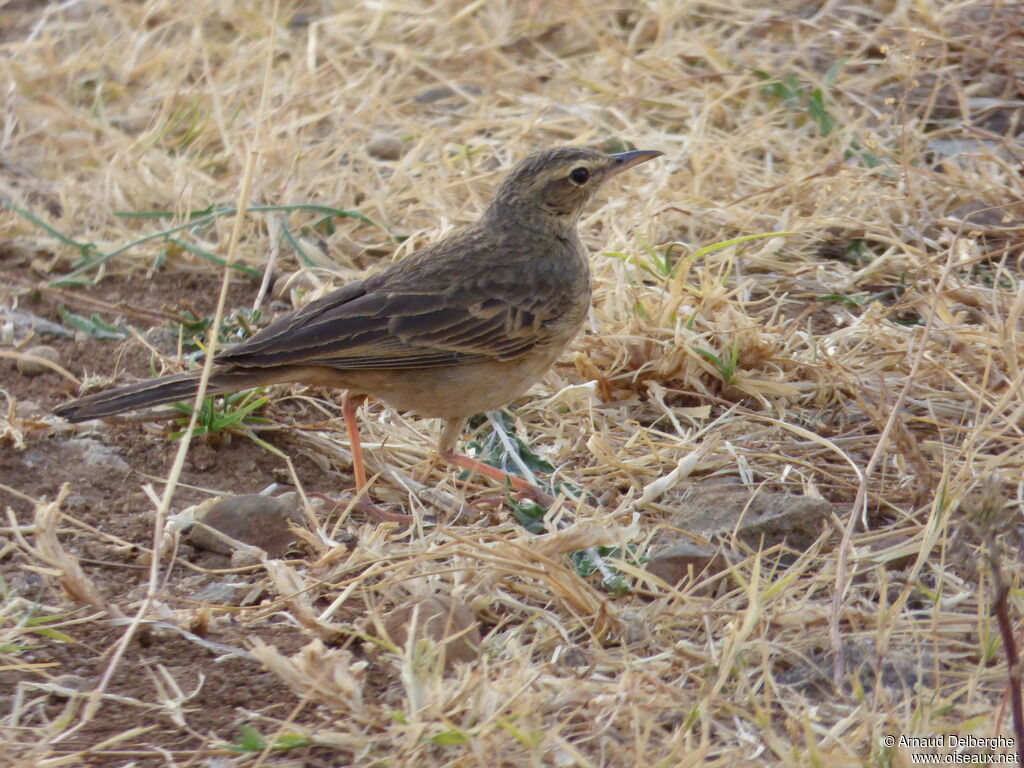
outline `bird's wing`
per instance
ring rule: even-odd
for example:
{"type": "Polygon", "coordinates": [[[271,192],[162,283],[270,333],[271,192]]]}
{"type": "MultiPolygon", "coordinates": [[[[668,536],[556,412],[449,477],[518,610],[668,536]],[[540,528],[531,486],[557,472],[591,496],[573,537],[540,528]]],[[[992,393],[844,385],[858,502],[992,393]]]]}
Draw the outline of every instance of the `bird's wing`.
{"type": "Polygon", "coordinates": [[[352,283],[273,323],[245,342],[218,355],[217,361],[246,368],[282,365],[323,365],[341,369],[408,368],[432,367],[465,361],[514,358],[553,337],[556,332],[550,325],[561,314],[540,296],[528,293],[522,285],[507,285],[507,272],[493,277],[481,276],[474,280],[471,290],[449,288],[443,291],[389,284],[389,280],[372,278],[352,283]]]}

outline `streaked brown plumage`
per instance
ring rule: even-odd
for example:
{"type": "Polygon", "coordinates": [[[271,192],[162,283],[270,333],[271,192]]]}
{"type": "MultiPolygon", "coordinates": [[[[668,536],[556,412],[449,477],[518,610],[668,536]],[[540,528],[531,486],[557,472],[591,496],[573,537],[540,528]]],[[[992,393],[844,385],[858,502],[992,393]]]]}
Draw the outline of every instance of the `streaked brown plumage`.
{"type": "MultiPolygon", "coordinates": [[[[369,394],[402,411],[446,420],[438,450],[446,460],[504,481],[537,497],[537,488],[454,452],[456,441],[466,417],[507,404],[545,374],[577,332],[588,311],[591,291],[587,254],[575,228],[580,214],[601,183],[628,168],[662,154],[651,150],[608,155],[586,148],[560,147],[535,153],[519,162],[500,185],[480,221],[364,279],[355,281],[281,318],[242,343],[217,354],[207,392],[213,395],[273,383],[299,382],[343,388],[357,400],[369,394]]],[[[55,413],[76,422],[189,398],[197,392],[197,373],[175,375],[91,395],[60,406],[55,413]]],[[[345,414],[359,487],[366,481],[354,423],[354,400],[346,400],[345,414]]]]}

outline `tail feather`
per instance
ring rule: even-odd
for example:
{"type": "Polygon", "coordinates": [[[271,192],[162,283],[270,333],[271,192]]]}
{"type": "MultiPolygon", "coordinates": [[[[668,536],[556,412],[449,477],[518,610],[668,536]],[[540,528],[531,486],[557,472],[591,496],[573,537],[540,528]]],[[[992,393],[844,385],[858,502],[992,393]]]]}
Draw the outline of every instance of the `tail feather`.
{"type": "MultiPolygon", "coordinates": [[[[54,413],[72,422],[80,422],[118,414],[146,407],[175,402],[193,397],[198,389],[199,375],[194,372],[167,376],[97,393],[63,404],[54,409],[54,413]]],[[[241,369],[229,370],[214,371],[208,382],[207,394],[218,394],[236,391],[268,383],[266,371],[241,369]]]]}

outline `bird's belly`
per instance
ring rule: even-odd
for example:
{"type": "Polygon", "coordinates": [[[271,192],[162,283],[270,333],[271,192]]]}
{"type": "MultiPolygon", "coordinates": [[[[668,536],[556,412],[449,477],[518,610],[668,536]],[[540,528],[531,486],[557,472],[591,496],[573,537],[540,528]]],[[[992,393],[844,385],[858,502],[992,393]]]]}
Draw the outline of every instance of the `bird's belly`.
{"type": "Polygon", "coordinates": [[[410,412],[423,417],[440,418],[464,417],[503,406],[521,394],[542,377],[562,351],[560,347],[514,360],[462,363],[456,366],[402,370],[346,372],[340,376],[346,381],[334,383],[345,387],[355,394],[366,394],[383,401],[397,410],[410,412]]]}

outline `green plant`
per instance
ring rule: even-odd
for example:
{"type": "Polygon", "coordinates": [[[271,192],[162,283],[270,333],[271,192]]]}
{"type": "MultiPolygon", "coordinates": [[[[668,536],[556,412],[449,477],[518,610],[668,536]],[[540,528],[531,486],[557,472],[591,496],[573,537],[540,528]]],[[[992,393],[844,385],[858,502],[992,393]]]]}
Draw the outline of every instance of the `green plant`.
{"type": "MultiPolygon", "coordinates": [[[[513,416],[505,411],[491,413],[490,419],[483,413],[472,418],[469,423],[471,427],[478,428],[479,432],[479,436],[467,444],[467,448],[481,461],[504,471],[526,477],[531,483],[536,480],[535,473],[551,474],[556,469],[516,435],[513,416]],[[492,426],[489,430],[479,430],[488,420],[492,426]]],[[[540,533],[544,531],[542,519],[546,509],[530,500],[517,500],[509,494],[508,501],[521,524],[532,532],[540,533]]],[[[538,485],[551,496],[556,496],[563,491],[572,498],[578,497],[581,491],[573,484],[541,482],[537,481],[538,485]]],[[[469,475],[467,470],[460,475],[463,479],[469,475]]]]}
{"type": "MultiPolygon", "coordinates": [[[[218,345],[234,344],[243,341],[253,335],[262,320],[262,312],[257,309],[240,308],[225,317],[221,324],[217,338],[218,345]]],[[[188,351],[204,349],[213,320],[211,316],[198,317],[191,309],[180,312],[176,324],[182,339],[183,347],[188,351]]]]}
{"type": "Polygon", "coordinates": [[[827,294],[816,297],[816,301],[823,303],[837,303],[851,309],[862,307],[867,301],[859,297],[835,293],[837,294],[827,294]]]}
{"type": "Polygon", "coordinates": [[[828,111],[828,91],[846,60],[841,59],[833,64],[826,73],[822,86],[814,87],[800,82],[792,71],[781,78],[763,70],[753,69],[754,74],[766,83],[762,88],[762,93],[781,101],[793,111],[805,113],[816,125],[821,136],[827,136],[836,128],[837,121],[828,111]]]}
{"type": "MultiPolygon", "coordinates": [[[[230,266],[222,258],[194,244],[172,235],[182,232],[195,235],[211,227],[218,218],[238,214],[237,206],[211,206],[182,214],[170,211],[115,212],[118,217],[140,219],[165,219],[184,218],[183,222],[141,237],[111,251],[103,252],[93,243],[80,242],[66,235],[30,212],[13,205],[7,200],[1,204],[50,234],[66,245],[78,250],[79,257],[69,273],[53,281],[51,285],[95,285],[96,279],[84,279],[83,275],[98,268],[111,259],[147,242],[160,240],[176,248],[189,251],[220,267],[230,266]]],[[[246,209],[246,213],[281,213],[282,237],[295,248],[298,259],[308,266],[313,263],[303,251],[285,223],[286,215],[297,211],[322,215],[311,227],[329,232],[333,231],[333,220],[337,218],[351,218],[372,226],[378,226],[360,212],[315,204],[253,206],[246,209]]],[[[254,276],[262,275],[258,269],[242,264],[230,264],[231,269],[254,276]]],[[[164,252],[157,259],[157,266],[167,256],[164,252]]]]}
{"type": "MultiPolygon", "coordinates": [[[[210,436],[230,430],[240,432],[260,446],[283,458],[284,454],[258,437],[252,429],[252,425],[270,423],[269,420],[251,415],[257,410],[265,405],[269,400],[265,397],[261,397],[262,387],[219,396],[209,396],[203,399],[193,435],[198,436],[210,436]]],[[[191,404],[181,402],[171,404],[187,418],[178,420],[183,429],[173,432],[170,437],[175,440],[180,439],[185,434],[188,422],[194,410],[191,404]]]]}
{"type": "MultiPolygon", "coordinates": [[[[242,726],[240,735],[233,744],[225,745],[225,748],[237,753],[245,753],[262,752],[268,748],[267,741],[255,727],[247,724],[242,726]]],[[[295,733],[283,733],[276,736],[276,741],[269,748],[275,751],[280,751],[313,745],[312,740],[303,735],[295,733]]]]}
{"type": "Polygon", "coordinates": [[[64,324],[76,330],[81,331],[92,337],[102,339],[113,339],[117,340],[126,338],[129,334],[128,330],[123,327],[109,324],[102,320],[95,312],[88,318],[70,311],[63,306],[59,306],[59,311],[64,324]]]}
{"type": "MultiPolygon", "coordinates": [[[[619,547],[594,546],[587,550],[570,553],[570,558],[578,575],[585,578],[600,570],[599,565],[595,560],[595,555],[599,558],[621,559],[639,568],[649,561],[648,557],[636,555],[636,547],[632,546],[627,547],[625,551],[619,547]]],[[[602,574],[602,586],[609,591],[616,595],[626,594],[632,588],[620,571],[611,566],[607,566],[602,574]]]]}
{"type": "Polygon", "coordinates": [[[677,241],[668,244],[660,251],[652,246],[645,246],[648,259],[621,252],[604,252],[605,256],[633,264],[655,277],[663,279],[671,279],[676,276],[681,258],[696,260],[708,254],[736,245],[758,240],[796,234],[790,230],[747,235],[710,244],[702,247],[685,257],[676,257],[675,252],[677,248],[688,248],[687,244],[677,241]]]}
{"type": "Polygon", "coordinates": [[[717,355],[709,350],[693,346],[692,349],[697,353],[714,364],[720,377],[725,385],[731,385],[735,380],[738,365],[739,353],[739,344],[738,340],[734,340],[733,345],[721,354],[723,355],[717,355]]]}
{"type": "MultiPolygon", "coordinates": [[[[819,134],[823,137],[829,136],[838,125],[838,119],[828,110],[831,100],[829,92],[846,60],[841,58],[827,70],[821,86],[813,87],[809,84],[800,82],[795,74],[790,72],[780,78],[764,70],[753,69],[754,74],[766,84],[762,88],[762,93],[781,102],[792,111],[804,115],[816,125],[819,134]]],[[[879,157],[863,149],[860,143],[855,140],[851,140],[848,148],[844,150],[844,158],[848,160],[856,158],[865,168],[874,168],[886,164],[879,157]]]]}
{"type": "Polygon", "coordinates": [[[4,606],[3,623],[11,628],[9,632],[6,628],[3,637],[18,638],[19,641],[9,642],[0,641],[0,653],[15,655],[31,650],[35,644],[19,640],[28,636],[34,636],[60,643],[69,643],[74,642],[73,638],[63,632],[52,628],[48,625],[70,619],[66,614],[37,614],[38,605],[33,605],[27,610],[22,610],[13,600],[11,592],[4,580],[0,578],[0,603],[4,606]]]}
{"type": "MultiPolygon", "coordinates": [[[[504,471],[513,471],[516,466],[504,442],[499,437],[496,430],[492,428],[467,444],[467,448],[473,450],[479,460],[504,471]]],[[[514,448],[522,462],[529,470],[549,473],[554,471],[554,467],[541,456],[533,451],[529,446],[516,435],[513,416],[505,411],[499,411],[493,414],[501,429],[514,440],[514,448]]],[[[487,419],[486,415],[480,414],[470,419],[470,428],[480,428],[487,419]]]]}

